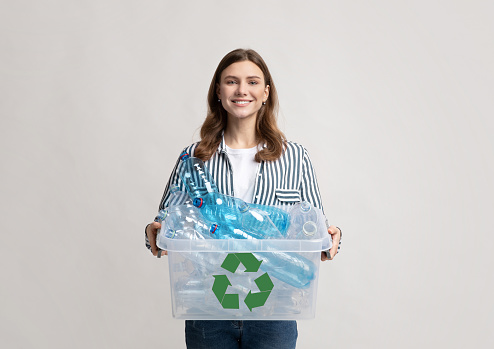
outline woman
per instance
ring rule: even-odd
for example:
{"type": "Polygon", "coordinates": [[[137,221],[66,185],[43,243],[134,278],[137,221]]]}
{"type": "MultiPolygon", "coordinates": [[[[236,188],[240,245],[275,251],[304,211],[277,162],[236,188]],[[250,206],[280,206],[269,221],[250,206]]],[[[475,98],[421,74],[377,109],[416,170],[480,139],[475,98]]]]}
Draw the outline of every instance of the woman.
{"type": "MultiPolygon", "coordinates": [[[[210,86],[208,96],[208,114],[201,128],[201,141],[185,148],[186,152],[203,160],[210,171],[221,193],[238,197],[246,202],[267,205],[291,205],[301,201],[307,201],[322,209],[322,204],[315,174],[306,150],[301,146],[287,140],[276,124],[276,115],[278,104],[276,89],[266,64],[258,53],[252,50],[237,49],[227,54],[218,65],[210,86]]],[[[278,348],[282,349],[295,348],[297,336],[297,326],[295,321],[186,321],[186,338],[187,348],[278,348]]],[[[146,226],[146,244],[155,256],[161,257],[162,251],[156,247],[156,236],[161,226],[157,221],[146,226]]],[[[183,184],[179,179],[177,169],[181,160],[177,160],[161,200],[160,210],[170,204],[170,187],[173,183],[184,190],[183,184]]],[[[321,253],[321,260],[332,259],[338,251],[342,232],[336,226],[331,226],[327,229],[333,240],[333,246],[329,252],[321,253]]]]}

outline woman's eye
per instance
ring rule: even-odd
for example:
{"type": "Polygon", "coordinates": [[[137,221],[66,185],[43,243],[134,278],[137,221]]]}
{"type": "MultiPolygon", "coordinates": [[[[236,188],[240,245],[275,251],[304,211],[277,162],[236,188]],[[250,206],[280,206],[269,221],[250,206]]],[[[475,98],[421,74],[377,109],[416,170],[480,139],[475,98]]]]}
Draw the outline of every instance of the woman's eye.
{"type": "Polygon", "coordinates": [[[256,85],[259,83],[256,81],[251,81],[250,84],[252,85],[256,85]]]}
{"type": "Polygon", "coordinates": [[[227,81],[227,84],[235,84],[236,82],[237,81],[229,80],[231,81],[227,81]]]}

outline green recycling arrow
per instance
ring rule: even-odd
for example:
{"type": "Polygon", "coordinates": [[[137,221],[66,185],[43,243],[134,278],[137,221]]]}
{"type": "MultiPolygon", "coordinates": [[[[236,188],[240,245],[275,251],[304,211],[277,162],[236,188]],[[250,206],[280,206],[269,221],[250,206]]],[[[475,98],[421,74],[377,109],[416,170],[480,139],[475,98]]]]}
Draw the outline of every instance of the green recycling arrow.
{"type": "Polygon", "coordinates": [[[272,289],[273,289],[274,285],[266,272],[262,275],[254,280],[260,291],[261,292],[252,293],[250,290],[244,301],[247,306],[252,313],[252,308],[263,306],[268,298],[272,289]]]}
{"type": "Polygon", "coordinates": [[[239,309],[239,298],[238,294],[226,294],[227,287],[232,285],[231,284],[226,275],[212,275],[215,279],[212,289],[214,294],[225,309],[239,309]]]}
{"type": "Polygon", "coordinates": [[[233,273],[234,274],[240,263],[242,263],[246,269],[245,272],[257,272],[262,262],[262,261],[257,260],[255,256],[251,253],[231,253],[227,255],[227,256],[221,266],[223,268],[233,273]]]}
{"type": "MultiPolygon", "coordinates": [[[[224,309],[239,309],[239,298],[238,294],[226,294],[226,292],[231,283],[226,275],[212,275],[215,279],[213,284],[212,291],[224,309]]],[[[263,260],[259,260],[251,253],[229,253],[223,262],[221,267],[233,273],[235,273],[241,262],[246,268],[245,272],[257,272],[263,260]]],[[[263,306],[268,298],[274,286],[268,274],[266,273],[254,280],[260,291],[255,293],[249,292],[244,301],[251,312],[253,308],[263,306]]]]}

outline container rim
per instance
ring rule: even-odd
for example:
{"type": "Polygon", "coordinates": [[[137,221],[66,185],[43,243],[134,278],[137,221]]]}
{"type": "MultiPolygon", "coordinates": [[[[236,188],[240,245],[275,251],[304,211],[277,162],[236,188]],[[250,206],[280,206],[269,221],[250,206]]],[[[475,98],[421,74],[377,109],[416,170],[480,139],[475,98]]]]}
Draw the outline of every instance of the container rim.
{"type": "Polygon", "coordinates": [[[157,237],[157,245],[160,249],[175,252],[268,252],[319,252],[327,250],[333,245],[329,234],[323,238],[307,240],[279,239],[203,239],[199,240],[179,239],[166,238],[161,232],[157,237]]]}

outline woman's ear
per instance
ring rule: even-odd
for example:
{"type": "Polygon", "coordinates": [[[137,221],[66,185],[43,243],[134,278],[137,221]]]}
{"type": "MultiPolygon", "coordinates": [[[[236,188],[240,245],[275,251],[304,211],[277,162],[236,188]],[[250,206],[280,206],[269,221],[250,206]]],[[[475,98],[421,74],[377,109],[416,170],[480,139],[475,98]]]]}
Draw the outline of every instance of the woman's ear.
{"type": "Polygon", "coordinates": [[[218,99],[221,99],[220,86],[217,82],[216,84],[216,92],[218,99]]]}
{"type": "Polygon", "coordinates": [[[270,86],[268,85],[266,85],[264,93],[265,99],[266,101],[269,96],[270,86]]]}

